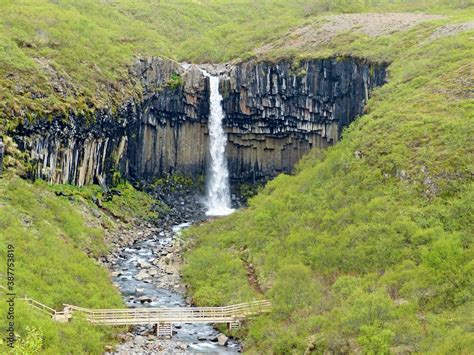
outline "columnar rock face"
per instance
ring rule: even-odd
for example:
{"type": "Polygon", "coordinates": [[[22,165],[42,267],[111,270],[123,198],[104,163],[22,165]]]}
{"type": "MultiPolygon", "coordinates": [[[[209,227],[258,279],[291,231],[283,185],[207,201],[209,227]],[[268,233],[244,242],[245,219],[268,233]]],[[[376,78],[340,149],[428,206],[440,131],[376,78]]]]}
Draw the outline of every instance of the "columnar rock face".
{"type": "MultiPolygon", "coordinates": [[[[141,98],[128,101],[115,112],[108,110],[97,111],[93,119],[73,115],[30,123],[26,122],[15,131],[15,138],[21,148],[29,153],[34,160],[34,176],[56,183],[71,183],[81,185],[95,182],[103,178],[109,181],[116,172],[129,179],[150,181],[167,173],[178,173],[196,177],[205,174],[208,150],[209,80],[195,67],[184,68],[177,63],[157,58],[136,60],[131,71],[144,90],[141,98]]],[[[227,153],[231,178],[235,181],[252,181],[270,178],[281,172],[289,172],[300,157],[313,147],[325,147],[337,141],[343,128],[360,115],[373,87],[382,84],[385,78],[385,66],[349,58],[345,59],[310,60],[296,64],[289,61],[274,63],[249,62],[216,70],[220,72],[225,116],[224,124],[228,137],[227,153]]]]}
{"type": "Polygon", "coordinates": [[[155,59],[140,62],[138,72],[141,80],[144,84],[144,97],[138,117],[139,122],[130,140],[130,148],[128,154],[130,165],[129,175],[137,179],[151,180],[165,173],[178,173],[193,176],[197,176],[204,173],[206,165],[207,147],[207,123],[209,111],[209,82],[195,66],[186,69],[174,62],[155,59]]]}
{"type": "Polygon", "coordinates": [[[151,180],[165,173],[177,173],[196,176],[205,172],[207,145],[207,118],[209,110],[209,91],[208,82],[196,67],[185,71],[178,63],[158,58],[151,58],[144,60],[137,60],[133,67],[133,74],[142,83],[143,93],[141,99],[128,101],[116,112],[105,110],[97,111],[93,120],[71,114],[69,117],[57,117],[52,120],[37,120],[33,122],[26,122],[15,131],[15,138],[21,148],[29,152],[34,163],[34,176],[55,183],[69,183],[81,185],[97,182],[101,177],[109,181],[114,173],[119,172],[122,177],[138,180],[151,180]]]}
{"type": "Polygon", "coordinates": [[[127,130],[131,122],[129,118],[137,117],[138,109],[134,103],[130,102],[122,107],[119,111],[113,114],[105,110],[97,113],[93,123],[89,123],[85,118],[72,115],[67,120],[60,117],[56,118],[51,121],[43,120],[23,124],[16,131],[15,139],[20,148],[30,153],[33,164],[33,173],[35,177],[56,183],[68,183],[82,185],[97,182],[98,177],[109,177],[115,169],[126,170],[128,165],[124,153],[127,148],[127,130]]]}
{"type": "Polygon", "coordinates": [[[325,147],[336,142],[341,134],[342,128],[346,126],[362,113],[373,87],[382,84],[385,79],[385,66],[367,63],[350,58],[342,60],[334,59],[305,61],[297,63],[282,61],[275,63],[246,62],[231,68],[221,86],[224,98],[223,106],[226,113],[225,123],[229,136],[228,153],[231,178],[238,180],[260,179],[274,176],[281,172],[290,172],[296,162],[313,147],[325,147]]]}

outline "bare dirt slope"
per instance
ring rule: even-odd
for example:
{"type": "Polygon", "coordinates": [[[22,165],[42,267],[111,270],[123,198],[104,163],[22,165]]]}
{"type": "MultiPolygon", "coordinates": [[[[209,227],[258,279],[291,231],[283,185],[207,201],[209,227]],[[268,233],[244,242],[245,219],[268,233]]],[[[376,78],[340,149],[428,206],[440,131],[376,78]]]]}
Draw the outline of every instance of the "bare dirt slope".
{"type": "Polygon", "coordinates": [[[474,29],[474,21],[470,21],[466,22],[453,24],[448,24],[446,25],[441,27],[434,32],[432,34],[429,39],[434,40],[443,37],[456,35],[458,33],[465,32],[474,29]]]}
{"type": "Polygon", "coordinates": [[[256,55],[262,55],[277,49],[311,49],[330,42],[333,38],[340,34],[350,32],[355,32],[365,34],[369,36],[374,37],[390,34],[396,32],[408,30],[425,21],[441,19],[444,16],[423,14],[405,13],[361,13],[357,14],[350,14],[334,15],[321,18],[310,24],[292,30],[286,35],[279,40],[266,45],[256,50],[256,55]]]}

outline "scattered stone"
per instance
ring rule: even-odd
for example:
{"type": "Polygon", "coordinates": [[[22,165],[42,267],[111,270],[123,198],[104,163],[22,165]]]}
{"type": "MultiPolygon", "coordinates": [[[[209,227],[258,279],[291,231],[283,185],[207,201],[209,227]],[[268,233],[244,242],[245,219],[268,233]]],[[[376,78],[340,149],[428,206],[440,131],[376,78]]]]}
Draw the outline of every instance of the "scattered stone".
{"type": "Polygon", "coordinates": [[[152,267],[153,266],[149,263],[145,261],[141,260],[139,260],[138,263],[137,262],[139,268],[144,269],[148,269],[152,267]]]}
{"type": "Polygon", "coordinates": [[[409,178],[408,173],[404,170],[399,170],[401,171],[397,171],[397,177],[403,180],[405,180],[409,178]]]}
{"type": "Polygon", "coordinates": [[[223,346],[227,345],[229,338],[224,334],[220,333],[217,337],[217,341],[219,345],[223,346]]]}
{"type": "Polygon", "coordinates": [[[141,281],[151,277],[148,273],[147,271],[143,270],[141,270],[136,276],[135,274],[135,279],[138,279],[136,280],[141,281]]]}
{"type": "Polygon", "coordinates": [[[138,301],[140,301],[140,303],[150,303],[152,302],[152,298],[148,296],[142,296],[138,298],[138,301]]]}
{"type": "Polygon", "coordinates": [[[176,346],[176,348],[182,350],[186,350],[188,346],[184,343],[177,343],[176,346]]]}
{"type": "Polygon", "coordinates": [[[448,24],[441,27],[434,31],[429,38],[430,42],[437,39],[443,37],[451,36],[461,32],[465,32],[474,29],[474,21],[468,21],[468,22],[452,24],[448,24]]]}
{"type": "Polygon", "coordinates": [[[147,296],[141,296],[136,299],[139,301],[141,302],[139,303],[151,303],[152,299],[151,297],[147,296]]]}
{"type": "Polygon", "coordinates": [[[143,336],[139,335],[137,335],[136,337],[135,335],[134,341],[135,345],[139,346],[143,346],[144,345],[146,340],[145,339],[143,336]]]}
{"type": "Polygon", "coordinates": [[[111,352],[113,351],[113,347],[109,345],[106,345],[104,348],[105,351],[107,352],[111,352]]]}
{"type": "Polygon", "coordinates": [[[117,339],[121,342],[125,342],[129,341],[133,338],[133,334],[131,333],[128,333],[124,334],[119,334],[117,335],[117,339]]]}
{"type": "Polygon", "coordinates": [[[154,269],[150,269],[148,272],[148,274],[152,277],[158,275],[159,272],[158,271],[156,268],[152,268],[154,269]]]}

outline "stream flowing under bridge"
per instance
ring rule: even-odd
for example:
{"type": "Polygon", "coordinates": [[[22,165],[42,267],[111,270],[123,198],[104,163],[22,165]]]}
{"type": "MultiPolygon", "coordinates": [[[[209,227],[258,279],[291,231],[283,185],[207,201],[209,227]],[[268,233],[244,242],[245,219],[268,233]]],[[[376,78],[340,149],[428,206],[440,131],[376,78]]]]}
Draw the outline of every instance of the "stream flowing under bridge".
{"type": "Polygon", "coordinates": [[[271,311],[271,302],[268,300],[264,300],[219,307],[188,307],[154,308],[150,307],[140,308],[118,309],[91,309],[65,304],[63,311],[57,311],[32,299],[25,297],[25,300],[33,307],[51,316],[52,319],[59,322],[67,322],[74,317],[82,318],[95,325],[108,325],[112,326],[127,325],[141,325],[148,324],[155,325],[157,336],[164,337],[172,337],[172,325],[182,323],[227,323],[230,330],[240,327],[240,323],[246,318],[271,311]]]}

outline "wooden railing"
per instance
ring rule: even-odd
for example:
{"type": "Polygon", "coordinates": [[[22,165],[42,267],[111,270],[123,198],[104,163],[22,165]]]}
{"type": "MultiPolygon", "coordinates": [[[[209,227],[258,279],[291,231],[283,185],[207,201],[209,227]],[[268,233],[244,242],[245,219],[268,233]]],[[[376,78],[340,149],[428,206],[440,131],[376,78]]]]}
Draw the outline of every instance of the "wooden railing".
{"type": "Polygon", "coordinates": [[[75,314],[79,317],[83,317],[91,323],[98,325],[128,325],[147,324],[170,323],[229,323],[239,322],[247,317],[271,311],[271,302],[267,300],[256,301],[220,307],[188,307],[158,308],[140,308],[118,309],[90,309],[72,305],[64,304],[64,311],[58,311],[26,296],[22,299],[36,309],[48,315],[57,321],[66,322],[75,314]]]}
{"type": "Polygon", "coordinates": [[[72,316],[72,315],[69,310],[65,308],[63,311],[58,311],[35,300],[27,297],[26,295],[22,300],[26,301],[29,305],[38,310],[46,314],[52,318],[54,320],[60,322],[67,322],[72,316]]]}
{"type": "Polygon", "coordinates": [[[164,308],[144,308],[122,309],[91,309],[65,304],[63,311],[57,311],[41,303],[26,297],[23,299],[28,302],[31,306],[50,316],[54,320],[60,322],[68,322],[73,316],[82,317],[94,325],[133,325],[154,324],[157,336],[171,337],[173,333],[172,328],[172,324],[181,323],[227,323],[230,331],[240,326],[241,321],[247,317],[271,311],[271,302],[267,300],[256,301],[220,307],[186,307],[164,308]]]}
{"type": "Polygon", "coordinates": [[[47,314],[52,317],[52,316],[56,314],[57,312],[56,310],[45,305],[33,299],[29,298],[25,296],[23,299],[25,301],[31,306],[41,311],[42,312],[47,314]]]}
{"type": "Polygon", "coordinates": [[[230,323],[238,321],[250,316],[271,311],[271,301],[264,300],[221,307],[187,307],[165,308],[145,308],[123,309],[89,309],[66,304],[64,306],[73,313],[78,313],[83,315],[87,320],[93,324],[102,325],[121,325],[144,324],[171,323],[230,323]]]}

